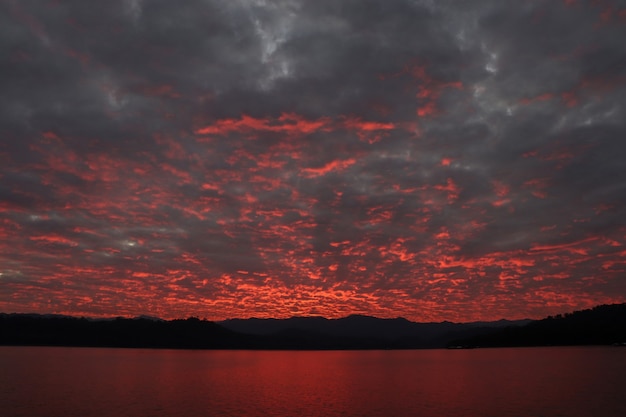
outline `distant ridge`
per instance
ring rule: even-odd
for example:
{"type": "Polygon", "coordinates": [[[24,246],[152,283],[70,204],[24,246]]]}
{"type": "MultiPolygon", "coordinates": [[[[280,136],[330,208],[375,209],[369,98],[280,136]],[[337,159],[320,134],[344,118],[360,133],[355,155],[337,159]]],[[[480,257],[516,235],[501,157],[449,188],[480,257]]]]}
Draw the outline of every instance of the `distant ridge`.
{"type": "Polygon", "coordinates": [[[0,313],[0,345],[77,346],[146,348],[235,349],[316,349],[409,349],[455,347],[526,346],[595,344],[618,344],[626,342],[626,303],[602,306],[536,321],[528,320],[464,323],[416,323],[403,318],[385,319],[361,315],[353,315],[338,319],[328,319],[321,317],[295,317],[287,319],[232,319],[217,323],[193,317],[168,321],[148,316],[133,318],[92,319],[58,315],[18,314],[0,313]]]}
{"type": "Polygon", "coordinates": [[[403,318],[385,319],[361,315],[353,315],[339,319],[328,319],[321,317],[296,317],[288,319],[236,319],[215,323],[193,317],[168,321],[148,316],[132,318],[82,318],[60,315],[12,314],[0,313],[0,345],[92,346],[115,347],[225,349],[404,349],[444,347],[451,338],[472,336],[505,325],[522,325],[529,321],[481,323],[414,323],[403,318]]]}
{"type": "Polygon", "coordinates": [[[296,317],[285,319],[231,319],[217,323],[233,331],[246,334],[267,336],[284,334],[288,331],[292,334],[298,333],[302,337],[313,334],[330,338],[349,338],[376,341],[389,348],[412,347],[444,347],[451,338],[466,337],[505,326],[517,326],[527,324],[530,320],[465,323],[442,322],[438,323],[422,323],[412,322],[404,318],[383,319],[364,315],[351,315],[346,317],[337,319],[328,319],[321,317],[296,317]]]}

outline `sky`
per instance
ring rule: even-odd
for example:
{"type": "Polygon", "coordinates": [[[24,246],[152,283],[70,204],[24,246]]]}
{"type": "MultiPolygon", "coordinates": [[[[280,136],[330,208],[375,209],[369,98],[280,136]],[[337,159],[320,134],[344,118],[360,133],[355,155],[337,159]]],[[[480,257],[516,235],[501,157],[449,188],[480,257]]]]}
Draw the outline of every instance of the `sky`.
{"type": "Polygon", "coordinates": [[[98,317],[150,315],[169,319],[195,316],[210,319],[320,315],[331,318],[360,314],[425,321],[465,321],[535,318],[626,300],[626,1],[596,0],[193,0],[33,1],[1,0],[0,13],[0,311],[70,314],[98,317]]]}

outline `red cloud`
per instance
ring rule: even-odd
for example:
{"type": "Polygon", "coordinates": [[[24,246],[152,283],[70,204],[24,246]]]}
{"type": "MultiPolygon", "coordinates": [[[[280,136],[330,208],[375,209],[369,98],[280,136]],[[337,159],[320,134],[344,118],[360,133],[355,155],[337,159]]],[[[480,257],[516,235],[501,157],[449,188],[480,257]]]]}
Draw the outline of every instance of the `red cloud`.
{"type": "Polygon", "coordinates": [[[319,168],[306,168],[302,170],[302,174],[306,177],[315,177],[322,176],[334,171],[342,171],[355,164],[357,159],[351,158],[344,160],[338,160],[332,161],[319,168]]]}

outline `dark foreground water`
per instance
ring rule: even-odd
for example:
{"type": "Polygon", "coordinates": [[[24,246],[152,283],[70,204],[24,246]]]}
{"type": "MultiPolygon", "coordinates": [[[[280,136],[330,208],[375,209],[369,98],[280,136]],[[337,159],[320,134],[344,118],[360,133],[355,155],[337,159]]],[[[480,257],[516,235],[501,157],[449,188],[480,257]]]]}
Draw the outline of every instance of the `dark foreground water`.
{"type": "Polygon", "coordinates": [[[27,347],[0,347],[0,413],[3,417],[94,416],[162,416],[173,417],[202,416],[253,416],[326,417],[331,416],[502,417],[577,416],[626,417],[626,348],[612,347],[389,351],[272,352],[252,351],[194,351],[27,347]]]}

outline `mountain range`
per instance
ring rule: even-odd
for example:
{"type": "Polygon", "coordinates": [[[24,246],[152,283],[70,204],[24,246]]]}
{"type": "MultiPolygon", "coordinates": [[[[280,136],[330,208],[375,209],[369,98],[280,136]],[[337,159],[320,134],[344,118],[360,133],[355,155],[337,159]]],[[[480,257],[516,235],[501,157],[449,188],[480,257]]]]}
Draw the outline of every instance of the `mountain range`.
{"type": "Polygon", "coordinates": [[[341,344],[371,346],[377,346],[387,348],[427,348],[444,347],[452,339],[479,335],[499,328],[520,326],[530,323],[530,319],[513,321],[505,320],[490,322],[456,323],[451,322],[427,323],[413,322],[403,318],[385,319],[362,315],[351,315],[345,318],[329,319],[321,317],[296,317],[285,319],[232,319],[218,322],[221,326],[236,332],[266,337],[277,336],[295,343],[315,345],[341,344]]]}
{"type": "Polygon", "coordinates": [[[329,319],[321,317],[296,317],[285,319],[233,319],[217,322],[201,320],[196,317],[168,321],[146,316],[134,318],[94,319],[55,315],[0,313],[0,345],[100,346],[106,347],[161,348],[233,349],[405,349],[452,347],[527,346],[585,344],[612,344],[626,341],[626,304],[600,305],[595,308],[539,320],[528,320],[462,323],[443,322],[437,323],[417,323],[402,318],[384,319],[360,315],[353,315],[338,319],[329,319]]]}

